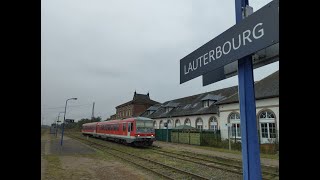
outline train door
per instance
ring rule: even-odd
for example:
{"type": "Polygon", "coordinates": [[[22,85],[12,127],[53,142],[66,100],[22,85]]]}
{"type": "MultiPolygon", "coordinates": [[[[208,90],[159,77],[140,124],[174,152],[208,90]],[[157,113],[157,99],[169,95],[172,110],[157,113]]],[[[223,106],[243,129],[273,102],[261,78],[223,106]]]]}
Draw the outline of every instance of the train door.
{"type": "Polygon", "coordinates": [[[133,126],[132,122],[129,122],[128,125],[127,137],[131,137],[130,136],[132,130],[132,126],[133,126]]]}

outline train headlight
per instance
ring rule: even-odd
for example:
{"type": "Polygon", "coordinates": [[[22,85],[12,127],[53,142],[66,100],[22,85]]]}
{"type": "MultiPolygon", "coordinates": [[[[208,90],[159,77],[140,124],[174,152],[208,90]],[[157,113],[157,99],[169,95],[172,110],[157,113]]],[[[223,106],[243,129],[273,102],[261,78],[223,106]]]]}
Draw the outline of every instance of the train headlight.
{"type": "Polygon", "coordinates": [[[141,135],[136,135],[139,137],[141,135]]]}
{"type": "Polygon", "coordinates": [[[150,135],[153,136],[155,135],[150,135]]]}

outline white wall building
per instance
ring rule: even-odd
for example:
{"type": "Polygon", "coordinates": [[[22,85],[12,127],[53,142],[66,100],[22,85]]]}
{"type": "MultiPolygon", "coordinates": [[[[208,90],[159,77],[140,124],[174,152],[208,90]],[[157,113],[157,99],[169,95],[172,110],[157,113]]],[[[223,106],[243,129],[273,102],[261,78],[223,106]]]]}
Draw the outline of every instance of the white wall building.
{"type": "MultiPolygon", "coordinates": [[[[181,125],[187,125],[205,130],[220,130],[222,139],[227,139],[230,135],[232,139],[241,140],[240,119],[240,114],[238,96],[238,87],[236,86],[205,93],[168,101],[162,104],[156,104],[140,115],[154,119],[154,127],[157,129],[164,129],[164,123],[168,122],[168,128],[172,128],[181,125]]],[[[279,71],[278,71],[255,83],[256,110],[257,124],[259,132],[259,137],[262,144],[275,142],[275,140],[279,141],[279,71]]]]}

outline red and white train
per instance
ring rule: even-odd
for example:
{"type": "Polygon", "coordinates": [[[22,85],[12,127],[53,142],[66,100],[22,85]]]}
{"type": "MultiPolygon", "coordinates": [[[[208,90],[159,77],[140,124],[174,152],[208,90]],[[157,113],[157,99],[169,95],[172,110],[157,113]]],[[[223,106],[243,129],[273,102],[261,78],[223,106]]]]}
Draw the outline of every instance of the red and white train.
{"type": "Polygon", "coordinates": [[[143,117],[134,117],[136,118],[131,118],[120,120],[115,120],[100,122],[87,123],[82,125],[82,134],[95,137],[114,141],[126,144],[132,144],[136,146],[151,146],[155,138],[155,132],[152,119],[143,117]]]}

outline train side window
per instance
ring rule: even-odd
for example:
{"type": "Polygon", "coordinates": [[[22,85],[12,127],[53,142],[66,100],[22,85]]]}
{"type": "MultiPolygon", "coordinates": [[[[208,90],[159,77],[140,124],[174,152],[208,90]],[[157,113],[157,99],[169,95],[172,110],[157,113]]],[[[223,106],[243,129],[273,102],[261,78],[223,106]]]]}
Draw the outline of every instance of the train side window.
{"type": "Polygon", "coordinates": [[[126,124],[123,124],[123,131],[126,131],[126,124]]]}

